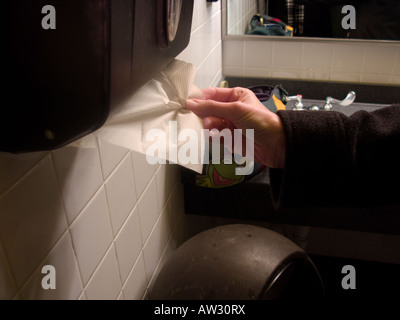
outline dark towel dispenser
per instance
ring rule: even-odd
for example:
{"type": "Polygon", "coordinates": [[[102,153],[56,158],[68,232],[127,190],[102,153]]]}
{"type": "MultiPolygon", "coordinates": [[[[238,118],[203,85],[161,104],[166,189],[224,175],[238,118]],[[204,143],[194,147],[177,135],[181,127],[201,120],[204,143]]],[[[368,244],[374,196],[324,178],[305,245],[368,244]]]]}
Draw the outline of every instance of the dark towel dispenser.
{"type": "Polygon", "coordinates": [[[16,153],[49,150],[59,148],[96,130],[104,124],[111,110],[131,95],[176,57],[189,44],[194,0],[133,0],[13,0],[0,3],[1,10],[11,18],[12,37],[8,38],[6,48],[11,53],[10,62],[4,60],[6,72],[0,129],[0,151],[16,153]]]}

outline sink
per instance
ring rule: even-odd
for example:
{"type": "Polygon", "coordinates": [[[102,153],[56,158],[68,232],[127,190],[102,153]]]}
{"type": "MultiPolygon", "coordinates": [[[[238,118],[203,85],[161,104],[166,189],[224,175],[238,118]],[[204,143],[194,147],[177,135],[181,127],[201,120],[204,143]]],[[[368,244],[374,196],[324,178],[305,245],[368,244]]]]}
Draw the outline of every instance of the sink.
{"type": "MultiPolygon", "coordinates": [[[[400,235],[400,209],[398,204],[393,204],[374,207],[352,208],[343,207],[301,208],[275,210],[270,197],[270,182],[269,171],[265,169],[250,179],[229,188],[215,189],[200,187],[195,184],[192,172],[182,168],[182,180],[184,188],[184,202],[186,214],[213,216],[252,221],[263,221],[339,229],[364,231],[400,235]]],[[[343,99],[351,90],[357,94],[355,101],[349,105],[344,106],[333,104],[332,111],[340,112],[348,116],[360,110],[373,111],[400,102],[400,91],[398,87],[339,83],[328,83],[274,79],[262,79],[229,77],[224,79],[229,83],[229,87],[249,87],[264,84],[273,86],[280,85],[291,95],[301,94],[304,107],[318,106],[319,110],[314,112],[328,112],[324,108],[328,96],[343,99]]],[[[288,101],[286,105],[287,110],[293,109],[296,105],[296,101],[288,101]]]]}
{"type": "MultiPolygon", "coordinates": [[[[348,106],[342,106],[337,104],[333,104],[332,111],[337,111],[349,116],[355,112],[360,110],[373,111],[383,107],[389,106],[390,104],[369,103],[359,102],[354,102],[348,106]]],[[[303,99],[302,101],[306,109],[312,106],[317,106],[320,110],[314,112],[330,112],[325,110],[324,111],[324,107],[326,102],[325,100],[303,99]]],[[[288,101],[286,105],[287,110],[291,110],[295,108],[295,101],[288,101]]]]}

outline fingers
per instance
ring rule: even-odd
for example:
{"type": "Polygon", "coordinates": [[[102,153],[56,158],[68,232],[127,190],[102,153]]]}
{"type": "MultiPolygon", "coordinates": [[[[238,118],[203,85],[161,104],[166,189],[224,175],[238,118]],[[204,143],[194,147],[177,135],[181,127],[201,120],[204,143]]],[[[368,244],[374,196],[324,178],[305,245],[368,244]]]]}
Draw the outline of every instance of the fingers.
{"type": "Polygon", "coordinates": [[[202,90],[205,99],[193,99],[187,100],[185,108],[193,112],[197,115],[202,118],[210,116],[212,117],[227,118],[233,119],[231,118],[241,112],[238,110],[240,103],[244,102],[252,106],[255,102],[251,100],[251,91],[245,88],[238,87],[234,88],[223,88],[211,87],[202,90]]]}
{"type": "Polygon", "coordinates": [[[235,102],[221,102],[213,100],[200,100],[194,99],[192,100],[187,100],[185,108],[193,112],[201,118],[211,117],[226,118],[231,117],[233,112],[235,112],[236,108],[235,102]]]}
{"type": "Polygon", "coordinates": [[[205,129],[210,129],[208,130],[216,129],[220,131],[227,128],[231,130],[235,129],[235,126],[228,120],[222,118],[208,117],[203,119],[203,125],[205,129]]]}
{"type": "Polygon", "coordinates": [[[223,122],[221,118],[208,117],[203,119],[203,123],[204,129],[212,130],[213,128],[220,130],[224,129],[224,127],[223,122]]]}
{"type": "Polygon", "coordinates": [[[233,88],[226,88],[210,87],[212,88],[207,88],[202,90],[202,92],[206,100],[213,100],[221,102],[230,102],[237,101],[239,98],[247,89],[239,87],[233,88]]]}

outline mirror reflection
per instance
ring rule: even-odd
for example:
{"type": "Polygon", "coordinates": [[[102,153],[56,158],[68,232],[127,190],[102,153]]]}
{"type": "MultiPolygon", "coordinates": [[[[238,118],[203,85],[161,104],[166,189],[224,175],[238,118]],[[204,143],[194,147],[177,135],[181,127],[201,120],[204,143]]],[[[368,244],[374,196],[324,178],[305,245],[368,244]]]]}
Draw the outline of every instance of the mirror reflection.
{"type": "Polygon", "coordinates": [[[395,41],[400,40],[400,1],[396,0],[227,0],[223,2],[226,7],[227,35],[266,35],[296,37],[328,38],[343,39],[348,38],[352,39],[385,40],[395,41]]]}

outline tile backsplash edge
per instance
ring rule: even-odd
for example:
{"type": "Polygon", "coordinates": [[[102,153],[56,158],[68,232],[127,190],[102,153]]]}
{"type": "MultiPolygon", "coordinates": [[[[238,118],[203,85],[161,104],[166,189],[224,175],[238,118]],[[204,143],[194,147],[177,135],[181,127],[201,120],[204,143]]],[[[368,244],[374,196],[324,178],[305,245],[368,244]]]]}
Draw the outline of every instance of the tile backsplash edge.
{"type": "Polygon", "coordinates": [[[273,40],[261,41],[257,39],[234,39],[223,39],[223,76],[232,76],[256,77],[322,81],[329,82],[340,82],[369,84],[400,85],[400,44],[396,42],[377,42],[337,41],[315,41],[310,40],[300,41],[291,41],[273,40]]]}

